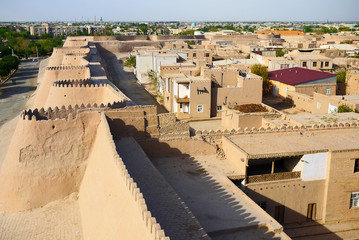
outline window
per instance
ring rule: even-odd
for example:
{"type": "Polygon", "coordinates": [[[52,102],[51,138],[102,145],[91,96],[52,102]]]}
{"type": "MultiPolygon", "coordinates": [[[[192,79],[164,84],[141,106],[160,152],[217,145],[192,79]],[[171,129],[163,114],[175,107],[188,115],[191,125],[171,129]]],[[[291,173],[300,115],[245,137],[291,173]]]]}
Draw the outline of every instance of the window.
{"type": "Polygon", "coordinates": [[[307,67],[307,62],[303,62],[302,65],[302,67],[307,67]]]}
{"type": "Polygon", "coordinates": [[[329,62],[325,62],[325,67],[329,67],[329,62]]]}
{"type": "Polygon", "coordinates": [[[197,90],[197,94],[200,95],[204,94],[203,93],[203,91],[199,90],[197,90]]]}
{"type": "Polygon", "coordinates": [[[332,94],[331,93],[331,88],[326,88],[326,95],[332,94]]]}
{"type": "Polygon", "coordinates": [[[210,55],[211,54],[207,53],[206,52],[205,57],[209,57],[210,55]]]}
{"type": "Polygon", "coordinates": [[[359,159],[355,159],[354,166],[354,173],[357,172],[359,172],[359,159]]]}
{"type": "Polygon", "coordinates": [[[196,56],[196,53],[193,53],[193,58],[197,57],[196,56]]]}
{"type": "Polygon", "coordinates": [[[203,105],[197,105],[197,112],[203,112],[203,105]]]}
{"type": "Polygon", "coordinates": [[[317,67],[317,62],[313,62],[313,67],[317,67]]]}
{"type": "Polygon", "coordinates": [[[280,69],[285,69],[289,68],[289,64],[280,64],[280,69]]]}
{"type": "Polygon", "coordinates": [[[218,111],[222,110],[222,106],[217,106],[217,111],[218,111]]]}
{"type": "Polygon", "coordinates": [[[359,207],[359,192],[353,192],[351,193],[350,208],[356,207],[359,207]]]}

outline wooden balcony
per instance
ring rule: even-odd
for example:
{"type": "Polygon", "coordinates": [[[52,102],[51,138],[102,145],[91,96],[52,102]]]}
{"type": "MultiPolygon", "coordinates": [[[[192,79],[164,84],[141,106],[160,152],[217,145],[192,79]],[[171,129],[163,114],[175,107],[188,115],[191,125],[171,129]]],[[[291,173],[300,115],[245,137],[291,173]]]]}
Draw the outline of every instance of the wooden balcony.
{"type": "Polygon", "coordinates": [[[247,184],[264,182],[273,181],[285,180],[292,179],[296,179],[301,178],[301,173],[300,171],[297,171],[293,172],[285,172],[270,174],[257,175],[251,176],[247,176],[246,182],[247,184]]]}
{"type": "Polygon", "coordinates": [[[179,103],[189,103],[190,101],[190,99],[188,98],[179,98],[175,97],[176,102],[179,103]]]}

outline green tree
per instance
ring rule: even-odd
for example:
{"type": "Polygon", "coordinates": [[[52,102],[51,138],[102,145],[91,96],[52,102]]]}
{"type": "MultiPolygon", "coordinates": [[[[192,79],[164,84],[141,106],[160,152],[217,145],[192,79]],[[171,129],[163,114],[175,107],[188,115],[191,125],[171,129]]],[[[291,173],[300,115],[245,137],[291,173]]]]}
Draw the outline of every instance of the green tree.
{"type": "Polygon", "coordinates": [[[272,93],[272,89],[273,89],[272,83],[268,80],[268,71],[266,66],[260,64],[256,64],[251,67],[251,72],[257,75],[262,77],[263,81],[263,95],[270,94],[272,93]]]}
{"type": "Polygon", "coordinates": [[[276,52],[276,57],[282,57],[286,54],[285,53],[283,50],[279,49],[277,49],[276,52]]]}
{"type": "Polygon", "coordinates": [[[10,73],[12,69],[17,69],[20,63],[19,59],[15,56],[4,56],[0,61],[0,75],[2,76],[6,76],[10,73]]]}
{"type": "Polygon", "coordinates": [[[337,83],[345,83],[346,79],[347,71],[345,70],[340,71],[336,72],[337,78],[337,83]]]}

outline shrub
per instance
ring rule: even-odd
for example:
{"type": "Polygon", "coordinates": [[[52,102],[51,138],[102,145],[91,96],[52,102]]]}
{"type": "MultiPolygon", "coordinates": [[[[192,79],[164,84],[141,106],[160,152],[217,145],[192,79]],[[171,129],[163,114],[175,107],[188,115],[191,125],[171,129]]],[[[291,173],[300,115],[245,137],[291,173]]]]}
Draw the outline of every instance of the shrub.
{"type": "Polygon", "coordinates": [[[127,67],[136,67],[136,56],[131,56],[125,61],[124,65],[127,67]]]}
{"type": "Polygon", "coordinates": [[[354,112],[354,110],[349,106],[345,104],[343,104],[339,106],[338,109],[338,113],[349,112],[354,112]]]}

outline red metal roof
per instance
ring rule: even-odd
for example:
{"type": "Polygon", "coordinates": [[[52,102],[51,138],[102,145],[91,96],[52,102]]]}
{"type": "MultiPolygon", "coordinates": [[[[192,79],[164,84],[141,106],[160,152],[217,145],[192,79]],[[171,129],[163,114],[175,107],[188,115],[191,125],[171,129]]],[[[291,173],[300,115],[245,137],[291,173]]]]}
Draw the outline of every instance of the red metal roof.
{"type": "Polygon", "coordinates": [[[313,70],[311,70],[303,68],[295,67],[296,68],[291,68],[279,70],[272,71],[268,72],[268,77],[270,80],[274,80],[285,83],[291,85],[297,85],[299,84],[317,80],[335,76],[337,75],[329,73],[313,70]]]}

